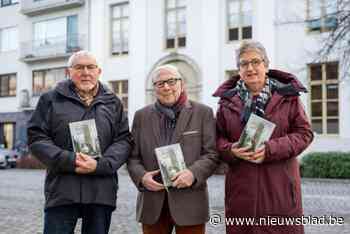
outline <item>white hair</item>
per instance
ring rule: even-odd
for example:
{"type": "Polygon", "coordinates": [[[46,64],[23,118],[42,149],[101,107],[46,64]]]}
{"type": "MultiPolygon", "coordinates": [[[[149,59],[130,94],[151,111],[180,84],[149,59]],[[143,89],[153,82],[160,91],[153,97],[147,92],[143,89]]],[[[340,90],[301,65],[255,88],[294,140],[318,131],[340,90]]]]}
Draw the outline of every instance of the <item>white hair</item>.
{"type": "Polygon", "coordinates": [[[81,50],[81,51],[76,52],[72,54],[68,60],[67,65],[68,67],[72,67],[75,63],[78,58],[83,57],[88,57],[94,59],[96,61],[96,65],[98,65],[97,59],[96,59],[95,55],[90,52],[85,50],[81,50]]]}
{"type": "Polygon", "coordinates": [[[161,71],[164,70],[168,71],[172,73],[178,78],[182,79],[182,76],[178,68],[174,65],[169,64],[165,64],[165,65],[158,66],[152,73],[152,80],[153,82],[158,78],[161,71]]]}

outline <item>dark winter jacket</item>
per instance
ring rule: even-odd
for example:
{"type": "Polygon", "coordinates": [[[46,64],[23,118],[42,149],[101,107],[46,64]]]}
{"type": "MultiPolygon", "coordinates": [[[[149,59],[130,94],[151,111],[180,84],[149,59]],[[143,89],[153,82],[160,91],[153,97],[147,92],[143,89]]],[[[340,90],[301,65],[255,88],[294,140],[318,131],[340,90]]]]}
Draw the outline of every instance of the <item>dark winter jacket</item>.
{"type": "Polygon", "coordinates": [[[129,130],[128,121],[123,111],[122,105],[119,99],[105,87],[101,83],[98,93],[91,105],[87,108],[74,92],[73,84],[69,79],[58,84],[55,89],[44,94],[40,98],[36,108],[28,124],[28,134],[29,146],[32,154],[40,160],[47,168],[47,174],[45,182],[45,208],[75,203],[90,204],[101,204],[115,207],[116,203],[116,194],[118,187],[117,169],[120,168],[127,159],[131,148],[132,139],[129,130]],[[75,173],[75,154],[73,150],[71,138],[68,123],[87,119],[95,119],[102,156],[98,161],[95,173],[84,175],[75,173]]]}
{"type": "MultiPolygon", "coordinates": [[[[296,158],[311,142],[313,138],[313,134],[302,104],[298,96],[300,92],[307,91],[298,80],[291,74],[276,70],[269,70],[267,76],[280,82],[277,89],[273,94],[265,109],[265,118],[277,125],[270,140],[265,143],[265,160],[260,164],[251,163],[233,156],[230,150],[232,143],[238,141],[244,126],[241,122],[240,117],[244,104],[233,89],[240,76],[233,77],[218,88],[214,95],[220,97],[219,108],[217,114],[217,147],[222,159],[229,164],[229,170],[226,176],[225,189],[225,207],[226,217],[253,217],[257,218],[270,216],[287,217],[302,215],[301,184],[298,162],[296,158]]],[[[229,225],[226,232],[230,234],[237,233],[241,234],[248,233],[303,233],[303,226],[251,226],[229,225]]]]}

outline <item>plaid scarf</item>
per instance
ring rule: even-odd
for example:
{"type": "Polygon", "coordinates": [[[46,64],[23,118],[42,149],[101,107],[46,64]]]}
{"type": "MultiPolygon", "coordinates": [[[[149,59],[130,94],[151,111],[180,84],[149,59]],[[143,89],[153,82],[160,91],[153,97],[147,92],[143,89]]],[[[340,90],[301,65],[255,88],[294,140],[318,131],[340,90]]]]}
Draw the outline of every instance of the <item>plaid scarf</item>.
{"type": "Polygon", "coordinates": [[[244,104],[244,109],[242,113],[241,114],[241,120],[244,124],[245,123],[247,122],[249,118],[251,113],[255,113],[257,115],[261,117],[264,117],[265,113],[265,109],[268,102],[272,95],[272,94],[277,87],[277,85],[276,81],[267,77],[266,80],[264,88],[262,90],[259,94],[259,95],[253,97],[243,81],[244,80],[239,80],[235,88],[239,96],[244,104]]]}

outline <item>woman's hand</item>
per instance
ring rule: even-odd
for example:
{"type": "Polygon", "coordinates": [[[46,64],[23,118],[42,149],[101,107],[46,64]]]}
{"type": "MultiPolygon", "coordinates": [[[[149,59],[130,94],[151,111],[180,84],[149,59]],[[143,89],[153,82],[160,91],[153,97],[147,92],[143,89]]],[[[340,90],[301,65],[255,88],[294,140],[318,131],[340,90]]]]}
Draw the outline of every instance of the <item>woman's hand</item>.
{"type": "Polygon", "coordinates": [[[238,148],[238,142],[232,144],[231,151],[233,155],[241,159],[255,163],[260,163],[264,160],[265,156],[265,146],[263,146],[259,148],[255,151],[251,151],[250,148],[251,147],[244,147],[238,148]]]}
{"type": "Polygon", "coordinates": [[[265,145],[263,145],[263,146],[257,149],[254,153],[254,155],[252,155],[251,160],[252,162],[257,163],[262,163],[264,161],[265,157],[265,145]]]}
{"type": "Polygon", "coordinates": [[[238,142],[232,144],[231,151],[233,155],[244,160],[249,160],[254,154],[254,152],[252,151],[250,151],[250,147],[244,147],[238,148],[238,142]]]}

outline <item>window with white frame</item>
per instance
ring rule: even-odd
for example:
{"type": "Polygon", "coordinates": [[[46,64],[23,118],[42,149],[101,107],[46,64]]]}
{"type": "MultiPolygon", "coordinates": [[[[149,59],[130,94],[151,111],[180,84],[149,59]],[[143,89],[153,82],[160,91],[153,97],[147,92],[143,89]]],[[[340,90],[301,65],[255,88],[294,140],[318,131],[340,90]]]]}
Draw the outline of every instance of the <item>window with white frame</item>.
{"type": "Polygon", "coordinates": [[[8,27],[10,28],[6,28],[0,29],[0,52],[4,52],[17,50],[18,48],[18,28],[16,27],[8,27]]]}
{"type": "Polygon", "coordinates": [[[116,81],[110,81],[110,83],[112,87],[113,92],[121,99],[124,108],[124,112],[128,113],[128,80],[120,80],[116,81]]]}
{"type": "Polygon", "coordinates": [[[328,31],[332,29],[337,26],[337,15],[336,17],[337,9],[337,1],[331,0],[307,0],[307,26],[309,31],[314,31],[323,32],[328,31]]]}
{"type": "Polygon", "coordinates": [[[165,6],[166,12],[165,14],[166,18],[166,49],[173,48],[186,47],[186,27],[187,23],[186,18],[186,0],[166,0],[166,8],[165,6]]]}
{"type": "Polygon", "coordinates": [[[77,47],[79,43],[78,32],[78,24],[76,15],[71,15],[73,16],[63,17],[47,20],[34,23],[34,42],[33,47],[36,48],[40,47],[47,48],[55,46],[57,50],[62,49],[67,49],[69,52],[77,47]]]}
{"type": "Polygon", "coordinates": [[[311,115],[312,127],[315,132],[319,134],[339,134],[339,91],[338,68],[338,62],[327,62],[329,63],[313,64],[309,65],[310,82],[311,98],[311,115]]]}
{"type": "Polygon", "coordinates": [[[16,74],[7,74],[5,75],[0,75],[0,97],[5,97],[16,96],[16,91],[17,87],[16,82],[16,74]]]}
{"type": "Polygon", "coordinates": [[[228,41],[233,41],[247,39],[252,39],[252,0],[227,0],[227,20],[228,30],[227,35],[228,41]]]}
{"type": "Polygon", "coordinates": [[[111,49],[112,54],[115,55],[128,54],[129,50],[129,2],[119,4],[111,6],[111,22],[112,30],[111,37],[112,35],[111,42],[112,42],[111,49]]]}
{"type": "Polygon", "coordinates": [[[33,95],[36,96],[40,95],[45,92],[54,88],[57,83],[65,79],[67,75],[66,74],[66,68],[53,68],[55,69],[51,69],[39,70],[33,71],[33,79],[32,83],[33,87],[32,86],[33,91],[33,95]]]}
{"type": "Polygon", "coordinates": [[[1,0],[1,7],[9,6],[12,5],[20,3],[19,2],[19,0],[1,0]]]}

